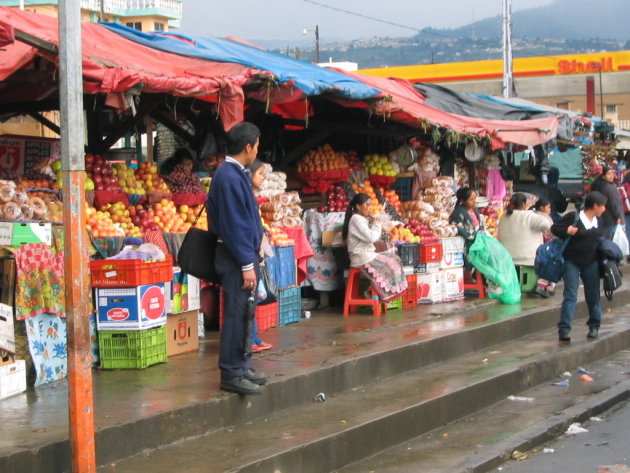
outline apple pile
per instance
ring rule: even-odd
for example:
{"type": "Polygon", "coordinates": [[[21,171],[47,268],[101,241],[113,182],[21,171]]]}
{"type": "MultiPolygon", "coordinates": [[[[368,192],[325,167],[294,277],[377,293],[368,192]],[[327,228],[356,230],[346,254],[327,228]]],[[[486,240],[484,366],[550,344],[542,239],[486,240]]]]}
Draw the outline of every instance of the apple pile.
{"type": "Polygon", "coordinates": [[[124,163],[115,163],[113,166],[113,171],[123,192],[127,193],[127,194],[144,195],[146,192],[141,182],[136,179],[134,169],[130,168],[124,163]]]}
{"type": "Polygon", "coordinates": [[[87,221],[86,226],[87,230],[91,232],[94,237],[121,237],[125,236],[125,232],[120,227],[115,225],[109,213],[110,212],[98,211],[93,207],[86,205],[86,217],[87,221]]]}
{"type": "Polygon", "coordinates": [[[374,215],[381,214],[383,211],[382,207],[377,198],[376,193],[369,180],[364,180],[361,184],[353,183],[352,188],[355,193],[363,193],[367,194],[370,198],[369,203],[369,209],[370,215],[374,215]]]}
{"type": "Polygon", "coordinates": [[[364,155],[364,164],[369,174],[374,175],[393,177],[397,175],[397,173],[390,162],[388,157],[383,155],[372,154],[370,155],[364,155]]]}
{"type": "Polygon", "coordinates": [[[328,190],[326,194],[327,198],[327,204],[317,209],[321,212],[345,212],[347,208],[349,203],[349,199],[345,189],[342,185],[338,184],[333,184],[328,190]]]}
{"type": "Polygon", "coordinates": [[[142,237],[142,232],[132,219],[130,210],[126,208],[125,204],[120,202],[116,203],[109,203],[101,207],[100,211],[108,214],[113,223],[124,232],[125,236],[132,237],[142,237]]]}
{"type": "Polygon", "coordinates": [[[391,229],[390,234],[390,240],[397,244],[404,243],[419,243],[422,239],[418,236],[414,235],[410,229],[403,226],[396,226],[391,229]]]}
{"type": "Polygon", "coordinates": [[[413,235],[421,239],[418,241],[427,242],[433,242],[437,240],[432,230],[425,224],[414,218],[409,218],[406,225],[413,235]]]}
{"type": "Polygon", "coordinates": [[[271,244],[275,246],[291,246],[295,245],[295,241],[292,239],[290,239],[288,235],[278,227],[270,227],[269,229],[271,236],[271,244]]]}
{"type": "Polygon", "coordinates": [[[347,159],[343,153],[335,152],[329,144],[325,144],[316,149],[309,151],[300,161],[297,166],[297,170],[299,173],[306,172],[320,172],[338,169],[349,168],[349,164],[347,159]]]}
{"type": "Polygon", "coordinates": [[[169,190],[167,185],[158,173],[158,169],[157,165],[148,162],[144,162],[139,164],[137,169],[134,172],[135,177],[138,182],[144,186],[145,192],[152,193],[156,191],[161,191],[168,192],[169,190]]]}
{"type": "Polygon", "coordinates": [[[86,170],[90,179],[94,182],[94,189],[97,191],[108,191],[121,194],[122,190],[114,174],[114,171],[109,162],[105,158],[91,154],[86,154],[85,158],[86,162],[86,170]]]}
{"type": "Polygon", "coordinates": [[[184,163],[179,163],[170,174],[163,176],[171,192],[181,194],[196,194],[205,192],[203,187],[199,179],[195,174],[187,172],[184,163]]]}
{"type": "Polygon", "coordinates": [[[347,151],[345,154],[347,160],[351,170],[363,170],[364,168],[363,164],[360,160],[357,152],[355,151],[347,151]]]}

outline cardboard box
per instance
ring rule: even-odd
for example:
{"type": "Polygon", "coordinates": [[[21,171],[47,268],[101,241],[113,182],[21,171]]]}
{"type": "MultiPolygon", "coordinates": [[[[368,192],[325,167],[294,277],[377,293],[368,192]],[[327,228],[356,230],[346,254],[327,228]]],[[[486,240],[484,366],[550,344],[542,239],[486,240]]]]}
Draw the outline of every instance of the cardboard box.
{"type": "Polygon", "coordinates": [[[96,288],[97,312],[97,330],[140,330],[162,326],[166,323],[166,299],[164,283],[125,288],[96,288]]]}
{"type": "Polygon", "coordinates": [[[464,252],[450,252],[448,253],[444,253],[441,261],[439,264],[440,269],[444,270],[454,268],[463,268],[464,264],[464,252]]]}
{"type": "Polygon", "coordinates": [[[464,252],[464,239],[458,235],[454,237],[442,238],[441,240],[443,248],[443,252],[445,253],[449,252],[453,253],[458,252],[464,252]]]}
{"type": "Polygon", "coordinates": [[[442,283],[443,272],[438,271],[438,272],[427,274],[417,274],[418,296],[418,302],[422,304],[426,304],[439,303],[443,301],[443,281],[442,283]]]}
{"type": "Polygon", "coordinates": [[[8,222],[0,222],[0,245],[16,246],[28,243],[44,243],[51,246],[52,240],[52,225],[49,223],[30,223],[8,222]]]}
{"type": "Polygon", "coordinates": [[[167,355],[170,356],[193,351],[197,351],[199,346],[198,327],[198,309],[176,314],[169,314],[167,317],[166,331],[167,335],[167,355]]]}
{"type": "Polygon", "coordinates": [[[13,353],[15,353],[15,343],[14,324],[13,307],[0,303],[0,349],[13,353]]]}
{"type": "Polygon", "coordinates": [[[442,270],[443,294],[444,300],[445,302],[458,300],[462,300],[464,297],[464,280],[463,267],[442,270]]]}
{"type": "Polygon", "coordinates": [[[436,262],[434,263],[420,263],[414,267],[414,274],[430,274],[439,272],[440,268],[440,263],[436,262]]]}
{"type": "Polygon", "coordinates": [[[168,297],[167,304],[167,313],[176,313],[185,312],[191,310],[199,310],[201,306],[200,294],[201,288],[199,279],[188,274],[184,273],[183,278],[181,277],[181,269],[178,267],[173,267],[173,280],[165,285],[166,293],[168,297]]]}
{"type": "Polygon", "coordinates": [[[11,258],[12,259],[5,259],[1,261],[1,269],[2,271],[0,279],[0,303],[2,303],[10,306],[14,306],[15,294],[15,287],[16,273],[15,260],[11,258]]]}
{"type": "Polygon", "coordinates": [[[26,391],[26,367],[25,360],[18,360],[13,363],[5,366],[0,366],[0,399],[2,399],[26,391]]]}
{"type": "Polygon", "coordinates": [[[322,232],[322,247],[343,247],[347,245],[342,238],[342,230],[340,229],[338,230],[328,230],[322,232]]]}

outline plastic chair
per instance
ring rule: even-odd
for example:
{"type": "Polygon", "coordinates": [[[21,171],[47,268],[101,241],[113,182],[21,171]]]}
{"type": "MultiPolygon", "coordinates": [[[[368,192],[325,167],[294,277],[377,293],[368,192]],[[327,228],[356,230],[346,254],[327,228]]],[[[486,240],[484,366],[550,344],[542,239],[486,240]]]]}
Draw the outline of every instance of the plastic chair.
{"type": "Polygon", "coordinates": [[[352,312],[356,311],[357,306],[372,306],[373,316],[380,316],[382,312],[386,312],[386,306],[382,303],[375,290],[370,286],[370,290],[371,298],[367,299],[360,294],[360,281],[361,271],[357,268],[350,268],[345,290],[344,305],[343,316],[347,316],[352,312]]]}
{"type": "Polygon", "coordinates": [[[485,280],[483,276],[480,272],[475,270],[476,279],[472,282],[471,278],[474,273],[470,271],[465,270],[464,279],[464,290],[476,290],[480,299],[486,299],[486,293],[485,280]]]}

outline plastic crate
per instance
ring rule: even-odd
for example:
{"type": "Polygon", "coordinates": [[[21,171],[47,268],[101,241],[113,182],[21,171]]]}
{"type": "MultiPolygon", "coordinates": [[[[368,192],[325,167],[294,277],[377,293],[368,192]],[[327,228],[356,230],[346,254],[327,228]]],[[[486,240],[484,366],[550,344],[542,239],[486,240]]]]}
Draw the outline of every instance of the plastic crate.
{"type": "Polygon", "coordinates": [[[151,284],[166,282],[170,282],[173,278],[173,263],[171,255],[168,255],[164,261],[145,263],[139,259],[121,260],[94,260],[90,262],[91,278],[92,287],[128,287],[151,284]]]}
{"type": "Polygon", "coordinates": [[[294,253],[294,246],[288,246],[284,247],[274,246],[274,257],[269,257],[265,258],[265,263],[269,270],[271,276],[279,289],[281,289],[296,285],[296,271],[294,253]]]}
{"type": "Polygon", "coordinates": [[[278,299],[279,303],[279,326],[283,326],[295,322],[299,322],[301,318],[301,288],[299,286],[288,288],[279,291],[279,295],[278,299]]]}
{"type": "Polygon", "coordinates": [[[404,202],[411,200],[411,196],[413,183],[413,177],[401,177],[396,180],[390,187],[397,192],[399,196],[401,201],[404,202]]]}
{"type": "Polygon", "coordinates": [[[388,302],[385,304],[388,311],[392,310],[401,309],[403,308],[403,296],[402,296],[388,302]]]}
{"type": "Polygon", "coordinates": [[[100,359],[101,367],[107,369],[141,369],[159,363],[167,361],[167,348],[166,325],[157,328],[145,330],[111,331],[98,331],[100,359]]]}
{"type": "Polygon", "coordinates": [[[429,243],[419,243],[419,263],[438,263],[442,260],[443,254],[443,248],[441,242],[433,242],[429,243]]]}
{"type": "Polygon", "coordinates": [[[255,317],[259,331],[264,331],[274,327],[278,326],[279,320],[279,306],[278,302],[273,303],[260,306],[258,305],[255,313],[255,317]]]}
{"type": "Polygon", "coordinates": [[[408,287],[403,296],[403,307],[406,308],[414,307],[418,305],[419,296],[417,284],[417,277],[414,273],[414,275],[406,275],[408,287]]]}
{"type": "Polygon", "coordinates": [[[401,260],[403,266],[416,266],[419,262],[419,244],[415,243],[404,243],[397,246],[397,253],[401,260]]]}
{"type": "MultiPolygon", "coordinates": [[[[277,327],[279,322],[279,302],[274,302],[274,303],[256,306],[255,318],[260,332],[267,330],[270,328],[277,327]]],[[[220,299],[219,306],[220,310],[219,317],[219,327],[223,326],[224,314],[224,301],[222,289],[219,294],[220,299]]]]}

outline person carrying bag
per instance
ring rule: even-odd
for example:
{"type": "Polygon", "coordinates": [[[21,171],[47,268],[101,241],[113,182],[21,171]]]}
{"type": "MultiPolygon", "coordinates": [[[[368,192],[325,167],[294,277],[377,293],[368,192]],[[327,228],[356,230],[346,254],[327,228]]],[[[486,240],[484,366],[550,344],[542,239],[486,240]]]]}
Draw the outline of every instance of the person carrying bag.
{"type": "Polygon", "coordinates": [[[564,284],[563,301],[561,307],[560,319],[557,325],[559,341],[566,342],[571,340],[570,333],[575,312],[580,279],[583,281],[584,292],[589,314],[587,325],[589,330],[586,338],[593,339],[598,338],[598,332],[601,324],[600,287],[600,274],[598,260],[598,239],[603,236],[603,226],[601,216],[606,208],[606,196],[594,190],[586,196],[583,210],[569,213],[551,227],[552,232],[556,237],[570,240],[565,244],[563,278],[564,284]]]}

